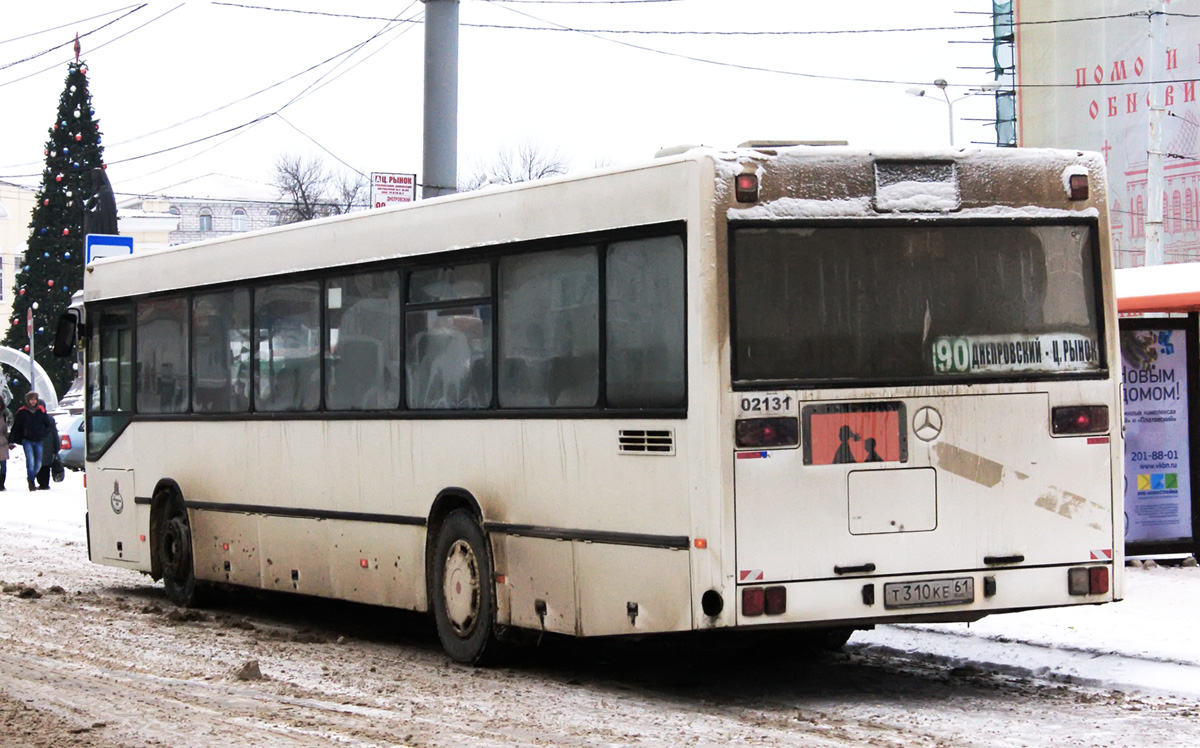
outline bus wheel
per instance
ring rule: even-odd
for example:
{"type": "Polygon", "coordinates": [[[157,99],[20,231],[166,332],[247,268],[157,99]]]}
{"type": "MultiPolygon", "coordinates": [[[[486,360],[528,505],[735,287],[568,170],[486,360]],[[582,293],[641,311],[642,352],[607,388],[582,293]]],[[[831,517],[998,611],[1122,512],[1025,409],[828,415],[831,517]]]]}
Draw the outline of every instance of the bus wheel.
{"type": "Polygon", "coordinates": [[[159,542],[158,550],[165,592],[171,602],[180,606],[191,606],[197,601],[195,576],[194,571],[191,533],[186,511],[181,501],[173,499],[165,510],[161,528],[158,534],[159,542]]]}
{"type": "Polygon", "coordinates": [[[457,509],[446,517],[438,534],[432,562],[431,599],[438,636],[445,651],[454,660],[470,664],[480,664],[494,639],[495,608],[491,566],[484,534],[471,514],[457,509]]]}
{"type": "Polygon", "coordinates": [[[824,629],[813,632],[813,643],[816,648],[823,651],[832,652],[840,652],[854,633],[854,629],[850,627],[836,627],[834,628],[824,629]]]}

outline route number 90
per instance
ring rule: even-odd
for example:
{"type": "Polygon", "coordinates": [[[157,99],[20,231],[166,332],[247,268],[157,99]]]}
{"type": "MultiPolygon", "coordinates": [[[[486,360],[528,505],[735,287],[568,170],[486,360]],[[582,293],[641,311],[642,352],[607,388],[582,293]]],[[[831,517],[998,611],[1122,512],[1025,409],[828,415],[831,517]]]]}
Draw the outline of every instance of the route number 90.
{"type": "Polygon", "coordinates": [[[966,338],[938,338],[933,345],[933,358],[936,373],[942,374],[951,373],[964,373],[970,371],[971,365],[970,344],[966,338]]]}

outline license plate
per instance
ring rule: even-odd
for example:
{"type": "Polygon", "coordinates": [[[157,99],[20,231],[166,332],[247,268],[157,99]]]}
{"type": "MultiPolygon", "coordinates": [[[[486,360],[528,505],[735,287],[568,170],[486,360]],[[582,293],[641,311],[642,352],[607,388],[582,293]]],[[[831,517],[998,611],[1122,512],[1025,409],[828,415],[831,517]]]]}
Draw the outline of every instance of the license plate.
{"type": "Polygon", "coordinates": [[[970,577],[959,578],[943,579],[909,582],[888,583],[884,585],[884,608],[902,608],[950,605],[974,602],[974,579],[970,577]]]}

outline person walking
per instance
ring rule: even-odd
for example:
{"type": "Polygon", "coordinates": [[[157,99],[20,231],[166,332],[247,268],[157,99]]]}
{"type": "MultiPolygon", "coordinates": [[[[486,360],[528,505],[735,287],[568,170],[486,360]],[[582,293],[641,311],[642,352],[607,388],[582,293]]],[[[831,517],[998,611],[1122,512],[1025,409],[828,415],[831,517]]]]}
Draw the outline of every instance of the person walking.
{"type": "Polygon", "coordinates": [[[7,463],[9,456],[9,451],[8,433],[13,424],[13,418],[11,412],[7,409],[7,404],[1,396],[0,398],[0,422],[2,422],[2,428],[0,428],[0,491],[4,491],[7,471],[7,463]]]}
{"type": "Polygon", "coordinates": [[[32,492],[36,490],[36,476],[41,467],[43,452],[43,440],[55,427],[54,422],[44,409],[39,407],[39,398],[37,392],[31,391],[26,395],[25,403],[16,412],[12,429],[8,435],[8,443],[13,444],[22,444],[25,453],[28,489],[32,492]]]}
{"type": "MultiPolygon", "coordinates": [[[[41,465],[37,475],[36,482],[39,490],[50,490],[52,467],[57,458],[61,447],[61,442],[56,420],[51,417],[52,426],[42,442],[43,447],[41,465]]],[[[38,408],[45,414],[44,403],[39,403],[38,408]]]]}

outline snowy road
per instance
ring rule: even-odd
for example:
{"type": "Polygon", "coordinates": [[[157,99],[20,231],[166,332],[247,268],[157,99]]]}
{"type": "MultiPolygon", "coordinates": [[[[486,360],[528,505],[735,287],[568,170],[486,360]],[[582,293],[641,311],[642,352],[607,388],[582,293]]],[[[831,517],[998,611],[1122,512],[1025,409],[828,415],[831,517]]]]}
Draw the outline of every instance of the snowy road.
{"type": "Polygon", "coordinates": [[[1200,646],[1188,635],[1200,612],[1200,569],[1130,569],[1126,602],[1102,607],[999,616],[971,625],[892,627],[857,634],[844,654],[810,659],[793,657],[766,646],[695,641],[609,644],[548,639],[507,667],[479,670],[449,663],[424,619],[393,611],[285,596],[225,595],[200,612],[178,611],[146,577],[87,563],[79,475],[45,493],[0,492],[0,746],[554,746],[1200,746],[1200,646]]]}

